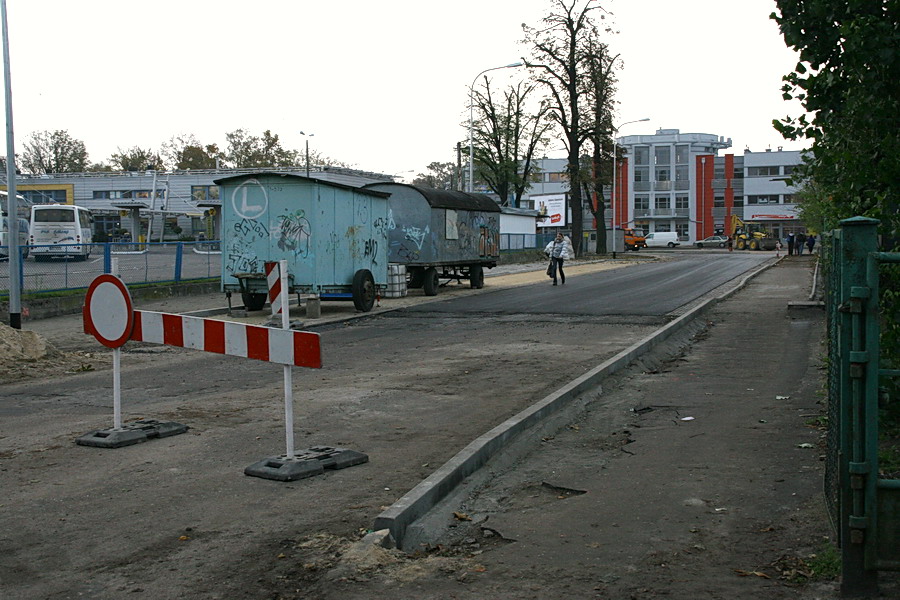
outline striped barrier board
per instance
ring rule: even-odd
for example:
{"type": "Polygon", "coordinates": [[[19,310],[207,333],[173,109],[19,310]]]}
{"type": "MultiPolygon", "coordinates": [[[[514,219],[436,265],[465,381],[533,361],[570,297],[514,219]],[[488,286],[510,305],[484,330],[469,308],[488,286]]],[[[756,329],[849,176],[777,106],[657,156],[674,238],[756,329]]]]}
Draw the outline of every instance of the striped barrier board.
{"type": "Polygon", "coordinates": [[[239,323],[157,312],[135,310],[134,324],[130,340],[168,345],[301,367],[322,368],[319,334],[315,333],[248,325],[239,323]]]}
{"type": "Polygon", "coordinates": [[[282,289],[279,266],[278,262],[273,261],[271,262],[265,262],[264,265],[267,281],[268,293],[268,299],[272,311],[272,315],[276,316],[282,313],[282,289]]]}

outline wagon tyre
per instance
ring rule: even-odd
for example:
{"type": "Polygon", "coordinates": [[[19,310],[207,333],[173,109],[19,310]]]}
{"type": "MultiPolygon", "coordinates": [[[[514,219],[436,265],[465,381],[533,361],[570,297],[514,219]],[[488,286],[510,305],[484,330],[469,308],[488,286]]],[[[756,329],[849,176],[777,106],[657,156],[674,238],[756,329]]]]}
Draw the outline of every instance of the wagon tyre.
{"type": "Polygon", "coordinates": [[[352,283],[352,296],[354,305],[356,309],[362,312],[368,312],[373,308],[376,297],[376,287],[372,273],[366,269],[359,269],[354,275],[352,283]]]}
{"type": "Polygon", "coordinates": [[[676,245],[672,242],[670,242],[666,245],[670,248],[674,248],[675,246],[676,245]]]}
{"type": "Polygon", "coordinates": [[[696,245],[696,246],[698,249],[702,249],[703,247],[703,243],[698,242],[696,245]]]}
{"type": "Polygon", "coordinates": [[[483,267],[480,265],[475,265],[470,267],[470,271],[469,275],[470,281],[470,287],[476,289],[482,289],[484,286],[484,276],[483,267]]]}
{"type": "Polygon", "coordinates": [[[423,284],[425,296],[433,296],[437,295],[439,284],[439,279],[437,271],[433,266],[425,270],[423,284]]]}
{"type": "Polygon", "coordinates": [[[245,308],[250,311],[258,311],[263,309],[267,298],[267,294],[261,293],[250,293],[244,292],[241,296],[245,308]]]}

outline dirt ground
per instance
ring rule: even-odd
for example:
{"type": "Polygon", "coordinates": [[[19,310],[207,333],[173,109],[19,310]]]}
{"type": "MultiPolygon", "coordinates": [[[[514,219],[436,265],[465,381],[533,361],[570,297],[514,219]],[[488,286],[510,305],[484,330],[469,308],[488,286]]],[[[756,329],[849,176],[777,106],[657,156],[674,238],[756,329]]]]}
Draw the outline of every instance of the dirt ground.
{"type": "MultiPolygon", "coordinates": [[[[784,301],[797,298],[796,275],[773,270],[760,278],[778,313],[766,313],[753,296],[724,303],[689,337],[679,339],[604,384],[595,401],[571,417],[564,428],[535,441],[534,451],[513,464],[486,471],[485,478],[470,481],[471,491],[444,508],[446,530],[438,540],[410,554],[366,542],[373,516],[398,496],[388,474],[370,470],[365,482],[348,468],[300,493],[295,485],[262,498],[246,492],[250,483],[206,483],[201,494],[184,481],[183,454],[164,454],[146,463],[94,457],[84,465],[103,464],[122,481],[95,491],[96,502],[117,502],[117,512],[133,510],[132,538],[139,539],[143,528],[152,543],[87,567],[82,584],[62,591],[50,585],[29,587],[27,578],[52,579],[32,565],[0,563],[0,587],[5,598],[213,598],[348,600],[373,598],[499,600],[574,598],[631,599],[674,598],[837,598],[835,579],[816,579],[812,570],[832,534],[822,503],[822,430],[817,427],[822,380],[821,317],[789,318],[784,301]],[[330,503],[325,485],[347,487],[343,517],[318,523],[304,518],[315,502],[330,503]],[[206,506],[208,518],[172,516],[152,490],[206,506]],[[273,512],[293,510],[291,524],[267,530],[273,512]],[[235,515],[257,515],[237,524],[215,507],[241,508],[235,515]],[[734,352],[737,339],[748,348],[767,348],[765,363],[758,352],[734,352]],[[771,340],[786,333],[789,340],[810,345],[801,350],[771,340]],[[769,324],[747,332],[747,315],[769,324]],[[178,585],[165,589],[167,571],[178,585]],[[169,522],[186,524],[176,532],[169,522]]],[[[41,336],[0,327],[0,382],[39,381],[109,369],[109,352],[85,350],[77,328],[41,336]]],[[[85,516],[63,506],[63,489],[58,500],[42,499],[53,520],[23,522],[19,526],[34,533],[34,546],[21,552],[44,552],[68,572],[79,562],[42,541],[77,523],[85,550],[102,554],[106,532],[101,513],[85,516]]],[[[0,453],[0,483],[22,489],[61,484],[51,479],[71,453],[63,441],[72,435],[58,435],[43,445],[38,439],[23,453],[0,453]]],[[[198,417],[191,448],[200,449],[217,442],[217,428],[253,420],[257,407],[241,408],[224,395],[216,406],[198,417]]],[[[179,354],[134,353],[133,359],[154,365],[179,361],[179,354]]],[[[408,430],[374,432],[386,444],[404,440],[408,430]]],[[[428,451],[418,458],[422,477],[435,468],[428,451]]],[[[885,597],[900,597],[894,579],[886,576],[885,597]]],[[[520,274],[517,285],[542,278],[520,274]]],[[[0,531],[0,548],[14,537],[0,531]]],[[[173,415],[187,415],[173,399],[173,415]]],[[[209,460],[197,454],[197,466],[208,467],[209,460]]],[[[519,377],[523,365],[509,365],[519,377]]]]}

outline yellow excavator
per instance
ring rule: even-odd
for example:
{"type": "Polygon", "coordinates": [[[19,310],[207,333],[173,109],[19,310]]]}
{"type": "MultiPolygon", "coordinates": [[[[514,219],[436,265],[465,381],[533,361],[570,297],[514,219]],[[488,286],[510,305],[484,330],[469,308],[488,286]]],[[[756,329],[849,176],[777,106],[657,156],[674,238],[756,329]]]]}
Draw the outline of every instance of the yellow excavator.
{"type": "Polygon", "coordinates": [[[731,215],[731,228],[735,249],[740,250],[748,249],[751,250],[774,250],[776,247],[777,239],[773,237],[769,232],[760,226],[755,224],[748,224],[735,215],[731,215]]]}

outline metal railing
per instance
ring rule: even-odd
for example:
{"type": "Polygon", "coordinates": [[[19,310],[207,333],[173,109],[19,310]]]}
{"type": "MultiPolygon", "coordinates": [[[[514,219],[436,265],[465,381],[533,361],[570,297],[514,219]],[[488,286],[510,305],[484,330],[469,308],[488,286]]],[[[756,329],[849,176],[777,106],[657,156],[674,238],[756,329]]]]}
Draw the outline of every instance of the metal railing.
{"type": "MultiPolygon", "coordinates": [[[[221,277],[221,257],[216,240],[200,242],[174,242],[152,243],[110,242],[85,245],[25,246],[19,248],[22,258],[18,275],[22,296],[87,288],[96,276],[111,272],[113,256],[118,258],[119,276],[128,284],[185,282],[221,277]],[[41,250],[51,250],[52,254],[40,254],[41,250]]],[[[9,261],[5,259],[0,262],[0,299],[8,298],[10,286],[9,261]]]]}
{"type": "Polygon", "coordinates": [[[896,543],[900,528],[900,479],[892,479],[880,469],[879,445],[880,413],[880,386],[883,381],[900,376],[900,370],[883,365],[881,351],[881,266],[900,264],[900,253],[877,252],[877,220],[857,217],[841,221],[841,228],[826,236],[822,247],[826,270],[826,305],[828,316],[828,421],[825,484],[826,501],[841,549],[842,567],[841,592],[847,595],[867,595],[876,593],[878,570],[900,570],[900,546],[896,543]]]}

